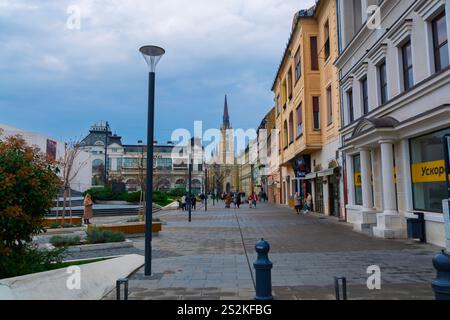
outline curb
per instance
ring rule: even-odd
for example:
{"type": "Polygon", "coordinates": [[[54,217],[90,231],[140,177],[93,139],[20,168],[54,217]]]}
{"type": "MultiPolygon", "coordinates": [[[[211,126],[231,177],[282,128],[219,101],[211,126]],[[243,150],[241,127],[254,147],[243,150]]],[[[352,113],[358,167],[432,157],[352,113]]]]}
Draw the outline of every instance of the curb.
{"type": "Polygon", "coordinates": [[[123,242],[113,243],[108,243],[92,244],[82,245],[72,246],[67,249],[67,253],[72,253],[83,252],[101,250],[116,249],[125,248],[129,248],[133,247],[133,241],[127,239],[123,242]]]}

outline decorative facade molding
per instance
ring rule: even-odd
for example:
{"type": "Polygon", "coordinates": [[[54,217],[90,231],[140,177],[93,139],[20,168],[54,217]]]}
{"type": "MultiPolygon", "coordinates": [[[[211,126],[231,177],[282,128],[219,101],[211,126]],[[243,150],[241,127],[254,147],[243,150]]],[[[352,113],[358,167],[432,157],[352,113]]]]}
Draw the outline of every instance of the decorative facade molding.
{"type": "Polygon", "coordinates": [[[443,8],[445,7],[445,1],[443,0],[423,0],[419,2],[419,3],[415,8],[415,12],[417,12],[425,21],[430,20],[434,17],[435,14],[443,8]]]}
{"type": "Polygon", "coordinates": [[[353,75],[349,75],[341,84],[341,88],[343,89],[343,92],[347,92],[348,91],[353,87],[354,76],[353,75]]]}
{"type": "Polygon", "coordinates": [[[413,20],[411,19],[407,19],[395,27],[389,32],[388,37],[393,43],[396,47],[399,47],[407,38],[411,37],[412,32],[413,28],[413,20]]]}
{"type": "Polygon", "coordinates": [[[367,76],[368,68],[368,62],[364,62],[360,63],[355,70],[354,74],[354,78],[357,80],[361,80],[362,79],[366,76],[367,76]]]}
{"type": "Polygon", "coordinates": [[[386,58],[388,45],[386,43],[382,43],[377,46],[376,46],[374,50],[370,52],[368,57],[371,62],[375,65],[377,65],[386,58]]]}

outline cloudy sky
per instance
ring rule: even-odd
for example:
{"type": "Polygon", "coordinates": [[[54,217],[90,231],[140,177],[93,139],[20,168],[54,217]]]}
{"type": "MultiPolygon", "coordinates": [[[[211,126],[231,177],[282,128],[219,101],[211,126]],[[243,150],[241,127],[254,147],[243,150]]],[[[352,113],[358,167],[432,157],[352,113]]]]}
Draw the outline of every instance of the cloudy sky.
{"type": "Polygon", "coordinates": [[[157,68],[156,126],[155,131],[156,139],[161,142],[169,140],[174,129],[181,128],[192,130],[194,120],[202,120],[205,129],[220,126],[225,93],[228,97],[232,126],[245,129],[256,127],[273,104],[273,97],[270,89],[285,46],[289,36],[294,13],[313,4],[314,0],[73,0],[48,0],[44,1],[22,0],[0,0],[0,122],[28,130],[40,132],[58,139],[68,140],[86,134],[90,125],[101,120],[108,120],[114,131],[123,136],[124,143],[133,143],[146,137],[147,87],[147,68],[137,49],[143,44],[153,44],[165,47],[166,53],[157,68]]]}

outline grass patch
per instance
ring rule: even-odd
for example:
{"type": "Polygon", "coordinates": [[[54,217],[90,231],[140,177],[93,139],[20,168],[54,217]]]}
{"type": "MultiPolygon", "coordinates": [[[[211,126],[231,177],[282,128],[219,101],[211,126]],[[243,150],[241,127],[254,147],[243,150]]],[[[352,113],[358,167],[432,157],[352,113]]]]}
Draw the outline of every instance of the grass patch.
{"type": "Polygon", "coordinates": [[[66,268],[70,266],[79,266],[92,263],[99,262],[111,259],[112,258],[95,258],[93,259],[83,260],[79,261],[65,262],[56,263],[50,266],[50,267],[51,268],[46,271],[53,270],[54,270],[62,268],[66,268]]]}

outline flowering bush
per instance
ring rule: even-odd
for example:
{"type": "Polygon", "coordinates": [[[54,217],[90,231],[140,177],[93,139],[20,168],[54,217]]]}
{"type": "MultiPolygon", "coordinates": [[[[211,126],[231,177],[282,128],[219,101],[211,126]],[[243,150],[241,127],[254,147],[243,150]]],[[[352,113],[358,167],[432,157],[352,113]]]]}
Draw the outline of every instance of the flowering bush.
{"type": "Polygon", "coordinates": [[[49,211],[52,205],[52,200],[60,186],[60,180],[57,175],[57,166],[36,148],[28,146],[20,136],[12,136],[0,141],[0,277],[11,274],[14,261],[25,260],[25,255],[29,254],[31,250],[35,250],[30,245],[33,235],[43,232],[43,220],[45,213],[49,211]]]}

